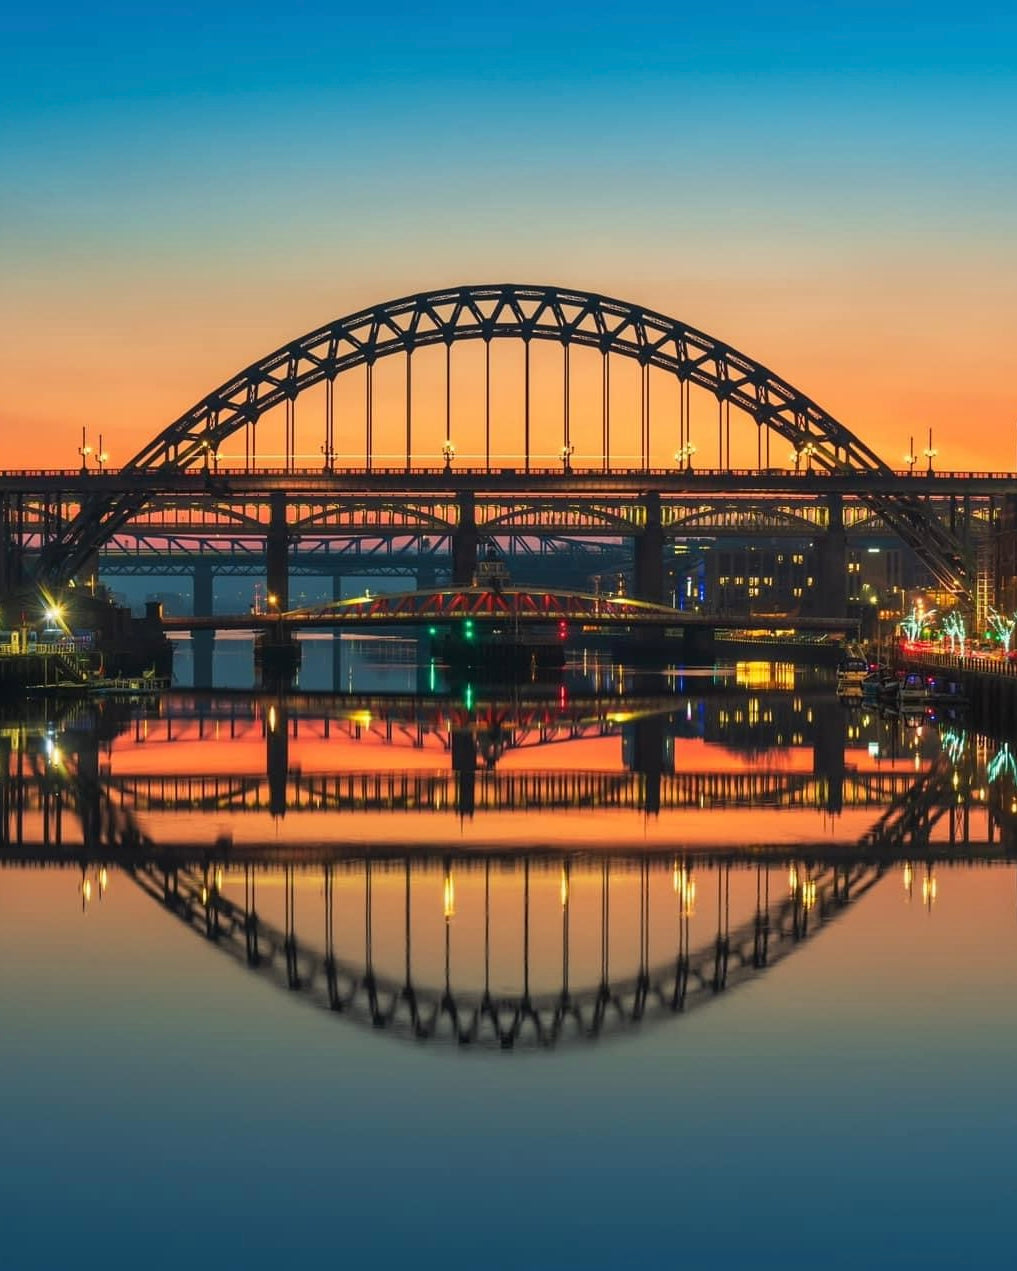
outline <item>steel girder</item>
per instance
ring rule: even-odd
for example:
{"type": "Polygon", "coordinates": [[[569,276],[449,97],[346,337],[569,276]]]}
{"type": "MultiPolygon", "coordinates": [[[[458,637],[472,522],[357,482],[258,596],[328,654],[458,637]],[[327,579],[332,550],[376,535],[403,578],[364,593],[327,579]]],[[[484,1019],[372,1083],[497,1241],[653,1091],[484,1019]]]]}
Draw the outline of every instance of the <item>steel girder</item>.
{"type": "MultiPolygon", "coordinates": [[[[387,356],[468,339],[547,340],[624,356],[674,374],[680,381],[704,388],[786,439],[818,471],[886,475],[892,471],[873,450],[788,381],[723,342],[666,315],[627,302],[569,288],[504,283],[464,286],[421,293],[370,307],[320,327],[270,353],[218,387],[161,432],[126,465],[126,472],[148,473],[207,465],[227,437],[316,384],[333,381],[339,374],[387,356]]],[[[959,542],[921,498],[909,494],[871,495],[864,500],[908,543],[942,583],[963,599],[971,598],[971,566],[959,542]]],[[[47,548],[39,565],[39,577],[51,583],[78,573],[95,550],[144,506],[147,497],[141,492],[88,498],[78,515],[47,548]]]]}

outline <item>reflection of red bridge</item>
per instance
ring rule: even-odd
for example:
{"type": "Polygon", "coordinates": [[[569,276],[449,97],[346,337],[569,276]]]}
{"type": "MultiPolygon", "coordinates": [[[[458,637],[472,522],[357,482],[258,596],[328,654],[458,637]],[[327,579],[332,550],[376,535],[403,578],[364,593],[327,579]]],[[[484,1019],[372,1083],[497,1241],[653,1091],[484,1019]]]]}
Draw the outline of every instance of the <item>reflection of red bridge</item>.
{"type": "Polygon", "coordinates": [[[796,633],[843,634],[856,630],[857,623],[849,619],[788,617],[781,615],[747,616],[698,614],[628,597],[565,591],[532,591],[516,588],[457,587],[366,596],[281,613],[163,618],[167,630],[334,628],[364,626],[418,626],[471,620],[490,625],[526,625],[566,622],[599,629],[680,627],[711,630],[751,628],[772,631],[795,629],[796,633]]]}

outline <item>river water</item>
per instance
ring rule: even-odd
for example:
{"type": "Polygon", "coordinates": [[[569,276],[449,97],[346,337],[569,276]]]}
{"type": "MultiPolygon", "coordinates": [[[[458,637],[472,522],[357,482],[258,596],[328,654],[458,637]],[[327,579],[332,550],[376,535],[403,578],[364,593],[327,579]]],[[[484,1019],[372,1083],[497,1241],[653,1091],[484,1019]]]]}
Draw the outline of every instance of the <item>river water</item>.
{"type": "Polygon", "coordinates": [[[1002,1263],[1011,1242],[1017,922],[1015,763],[1006,744],[953,720],[902,719],[840,706],[824,673],[760,663],[652,678],[577,659],[563,684],[495,696],[478,686],[419,696],[420,668],[394,649],[344,648],[345,698],[314,696],[333,666],[331,646],[306,656],[302,692],[274,697],[225,691],[247,674],[247,650],[222,646],[217,693],[177,692],[159,702],[33,707],[0,723],[4,768],[0,890],[0,1065],[5,1087],[1,1201],[5,1267],[168,1266],[454,1265],[503,1267],[952,1266],[1002,1263]]]}

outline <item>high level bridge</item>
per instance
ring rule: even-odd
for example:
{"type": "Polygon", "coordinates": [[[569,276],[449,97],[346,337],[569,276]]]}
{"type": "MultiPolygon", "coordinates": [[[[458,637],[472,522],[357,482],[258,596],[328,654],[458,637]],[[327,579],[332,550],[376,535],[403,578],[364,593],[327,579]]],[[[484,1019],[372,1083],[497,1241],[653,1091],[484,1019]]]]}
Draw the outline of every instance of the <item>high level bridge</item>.
{"type": "Polygon", "coordinates": [[[816,534],[818,611],[836,615],[842,602],[846,534],[867,523],[893,534],[912,548],[942,585],[969,602],[979,589],[978,541],[1017,485],[1014,473],[944,474],[926,466],[899,471],[790,382],[724,342],[666,315],[593,293],[550,286],[495,284],[440,289],[368,307],[300,336],[228,379],[159,433],[119,470],[97,467],[84,444],[78,470],[0,474],[1,588],[34,575],[51,586],[89,571],[106,546],[179,539],[262,540],[270,588],[287,608],[290,546],[305,538],[400,540],[410,551],[438,539],[447,544],[452,584],[470,582],[481,537],[628,539],[635,544],[634,594],[641,600],[663,599],[662,551],[666,540],[725,529],[807,531],[816,534]]]}

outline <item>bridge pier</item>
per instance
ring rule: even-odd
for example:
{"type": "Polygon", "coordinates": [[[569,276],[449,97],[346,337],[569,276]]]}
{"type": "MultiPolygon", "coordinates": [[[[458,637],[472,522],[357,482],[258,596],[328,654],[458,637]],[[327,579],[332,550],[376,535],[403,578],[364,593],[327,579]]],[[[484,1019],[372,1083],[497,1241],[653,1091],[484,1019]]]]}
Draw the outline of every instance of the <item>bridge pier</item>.
{"type": "MultiPolygon", "coordinates": [[[[342,657],[341,630],[335,629],[332,634],[331,649],[331,682],[333,694],[341,692],[343,687],[342,672],[343,672],[342,657]]],[[[342,578],[338,570],[332,574],[331,587],[332,601],[338,601],[342,599],[342,578]]]]}
{"type": "Polygon", "coordinates": [[[644,494],[645,523],[643,531],[634,541],[634,595],[636,599],[656,603],[662,603],[664,580],[663,553],[664,539],[661,516],[661,501],[659,492],[652,491],[644,494]]]}
{"type": "MultiPolygon", "coordinates": [[[[215,635],[213,630],[192,632],[193,684],[195,688],[205,689],[212,688],[215,635]]],[[[192,570],[192,612],[195,617],[211,617],[214,610],[213,587],[214,575],[211,562],[199,561],[192,570]]]]}
{"type": "Polygon", "coordinates": [[[288,715],[281,701],[269,708],[266,724],[266,769],[269,791],[269,810],[272,816],[285,817],[287,802],[288,754],[288,715]]]}
{"type": "Polygon", "coordinates": [[[840,813],[843,808],[843,791],[845,775],[845,755],[847,714],[838,701],[818,703],[815,708],[816,718],[813,746],[813,772],[820,782],[824,809],[832,813],[840,813]]]}
{"type": "Polygon", "coordinates": [[[0,497],[0,595],[23,586],[26,580],[23,549],[25,526],[24,496],[19,493],[0,497]]]}
{"type": "Polygon", "coordinates": [[[477,564],[478,552],[478,535],[475,508],[475,494],[471,491],[460,491],[457,496],[457,524],[452,536],[452,584],[456,587],[466,587],[472,584],[477,564]]]}
{"type": "Polygon", "coordinates": [[[688,627],[683,628],[682,639],[682,655],[684,664],[696,666],[711,665],[716,661],[716,633],[713,627],[688,627]]]}
{"type": "Polygon", "coordinates": [[[452,768],[456,775],[456,792],[457,810],[460,817],[473,816],[475,808],[477,753],[473,731],[468,729],[454,729],[451,735],[451,752],[452,768]]]}
{"type": "Polygon", "coordinates": [[[842,494],[834,493],[826,496],[828,512],[828,527],[824,534],[816,540],[814,550],[815,575],[812,588],[808,590],[803,598],[802,611],[810,615],[841,618],[847,615],[847,540],[844,522],[842,494]]]}
{"type": "Polygon", "coordinates": [[[661,785],[663,772],[673,772],[674,768],[670,738],[665,735],[665,716],[655,714],[636,720],[625,739],[628,747],[628,765],[631,771],[638,773],[642,780],[643,809],[648,814],[659,814],[661,807],[661,785]]]}
{"type": "Polygon", "coordinates": [[[287,529],[286,496],[285,492],[272,492],[269,497],[270,510],[268,530],[266,537],[266,569],[268,593],[276,598],[276,603],[281,613],[289,609],[289,537],[287,529]]]}

